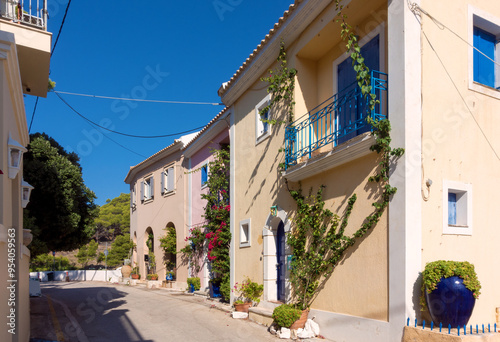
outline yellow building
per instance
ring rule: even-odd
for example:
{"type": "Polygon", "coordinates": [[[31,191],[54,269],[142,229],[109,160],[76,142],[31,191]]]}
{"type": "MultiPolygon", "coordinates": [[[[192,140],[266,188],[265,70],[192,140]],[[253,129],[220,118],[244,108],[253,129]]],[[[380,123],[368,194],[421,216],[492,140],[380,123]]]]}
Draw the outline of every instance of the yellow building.
{"type": "MultiPolygon", "coordinates": [[[[30,336],[29,281],[29,266],[30,252],[28,248],[32,236],[29,231],[23,231],[22,210],[29,199],[29,186],[23,179],[22,153],[26,151],[29,140],[23,96],[25,94],[45,97],[47,92],[51,43],[51,34],[46,31],[46,7],[31,10],[31,1],[13,1],[1,0],[0,5],[0,179],[0,250],[3,262],[0,268],[2,283],[0,294],[0,310],[2,329],[0,333],[0,341],[28,341],[30,336]]],[[[45,0],[39,3],[45,5],[45,0]]]]}
{"type": "MultiPolygon", "coordinates": [[[[500,237],[494,214],[495,191],[500,189],[500,139],[494,132],[500,109],[500,69],[499,65],[500,3],[485,0],[465,1],[352,0],[344,2],[346,18],[358,37],[365,62],[374,73],[372,81],[381,102],[372,115],[388,116],[392,126],[392,146],[405,148],[405,154],[392,165],[390,183],[398,189],[378,224],[352,247],[321,290],[311,309],[325,337],[340,341],[400,341],[406,319],[421,318],[419,303],[420,285],[419,274],[427,262],[442,259],[468,261],[474,264],[483,288],[470,322],[495,323],[495,307],[500,307],[500,291],[494,289],[500,280],[495,268],[497,258],[495,246],[500,237]],[[487,59],[474,52],[476,30],[486,31],[487,59]]],[[[274,26],[232,78],[218,89],[222,101],[231,111],[231,227],[233,238],[231,252],[231,286],[247,277],[264,284],[264,299],[260,307],[272,309],[277,301],[291,301],[288,264],[291,253],[286,244],[286,233],[293,229],[292,220],[296,206],[287,189],[302,186],[304,192],[325,185],[324,197],[328,208],[342,216],[348,198],[355,192],[358,198],[346,232],[352,234],[374,210],[371,205],[378,192],[368,181],[378,166],[378,155],[369,149],[374,142],[361,109],[366,108],[356,93],[355,76],[340,30],[335,0],[297,0],[274,26]],[[288,66],[296,68],[294,122],[290,125],[267,125],[260,120],[259,112],[271,99],[261,78],[275,68],[281,41],[286,46],[288,66]],[[280,163],[286,163],[286,170],[278,171],[280,163]],[[277,153],[282,146],[287,148],[286,153],[277,153]],[[277,213],[269,212],[274,205],[277,213]]],[[[273,106],[267,114],[270,119],[286,119],[286,113],[273,106]]]]}

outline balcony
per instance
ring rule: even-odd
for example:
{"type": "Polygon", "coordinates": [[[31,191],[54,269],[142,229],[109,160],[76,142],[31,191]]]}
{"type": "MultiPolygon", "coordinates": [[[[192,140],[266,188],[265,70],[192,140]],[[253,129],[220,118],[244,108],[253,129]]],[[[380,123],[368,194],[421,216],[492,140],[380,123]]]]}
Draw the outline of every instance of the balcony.
{"type": "Polygon", "coordinates": [[[374,119],[379,120],[387,117],[388,110],[387,106],[388,74],[372,70],[371,75],[372,94],[376,95],[379,102],[372,111],[368,108],[369,98],[363,96],[360,88],[356,82],[334,95],[305,115],[286,127],[285,136],[285,150],[286,176],[292,172],[289,168],[306,161],[312,157],[323,153],[342,150],[345,155],[340,158],[344,161],[351,161],[347,148],[356,144],[366,149],[366,145],[370,143],[367,132],[371,132],[371,126],[365,121],[368,116],[374,119]]]}
{"type": "Polygon", "coordinates": [[[1,0],[0,14],[1,18],[9,20],[13,22],[41,29],[46,30],[47,16],[47,7],[46,0],[30,0],[26,1],[22,0],[1,0]]]}
{"type": "MultiPolygon", "coordinates": [[[[5,32],[13,34],[15,39],[16,49],[22,88],[23,93],[36,96],[46,97],[48,80],[49,75],[51,43],[52,34],[46,31],[47,27],[47,0],[0,0],[0,33],[5,32]]],[[[12,40],[4,36],[8,40],[12,40]]]]}

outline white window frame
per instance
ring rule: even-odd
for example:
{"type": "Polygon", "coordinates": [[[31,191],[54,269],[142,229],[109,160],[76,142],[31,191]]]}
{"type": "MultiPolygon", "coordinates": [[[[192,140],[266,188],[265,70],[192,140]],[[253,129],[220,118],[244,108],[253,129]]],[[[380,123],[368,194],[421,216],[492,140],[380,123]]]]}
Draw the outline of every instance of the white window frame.
{"type": "Polygon", "coordinates": [[[154,180],[153,175],[150,175],[145,177],[141,183],[141,201],[145,203],[148,202],[152,201],[154,198],[154,180]]]}
{"type": "Polygon", "coordinates": [[[134,183],[131,189],[130,196],[130,206],[132,210],[135,210],[136,208],[136,184],[134,183]]]}
{"type": "Polygon", "coordinates": [[[239,239],[239,247],[242,248],[251,247],[251,219],[247,219],[240,221],[239,225],[240,227],[240,231],[239,229],[240,234],[239,239]],[[246,239],[243,238],[246,237],[246,239]]]}
{"type": "Polygon", "coordinates": [[[165,196],[173,194],[175,191],[175,164],[170,164],[163,169],[161,173],[161,194],[165,196]]]}
{"type": "MultiPolygon", "coordinates": [[[[469,89],[495,98],[500,99],[500,90],[492,88],[480,83],[474,82],[474,66],[473,62],[474,48],[473,50],[474,36],[473,31],[475,26],[488,32],[494,35],[500,40],[500,18],[496,17],[489,13],[473,6],[469,4],[468,9],[468,41],[469,45],[468,58],[468,65],[469,89]]],[[[495,87],[500,87],[500,66],[495,65],[495,87]]],[[[495,61],[500,63],[500,43],[497,42],[495,54],[495,61]]]]}
{"type": "Polygon", "coordinates": [[[448,235],[472,235],[473,231],[472,206],[472,184],[447,180],[443,180],[443,190],[442,195],[443,199],[442,203],[443,213],[443,234],[448,235]],[[457,194],[457,225],[449,225],[448,218],[449,218],[448,205],[448,193],[453,193],[457,194]]]}
{"type": "MultiPolygon", "coordinates": [[[[267,106],[271,101],[271,94],[268,94],[265,98],[260,101],[255,107],[255,127],[256,145],[257,145],[264,140],[270,136],[271,126],[270,124],[267,125],[267,129],[268,130],[264,131],[264,124],[261,119],[261,117],[259,113],[261,109],[267,106]]],[[[269,111],[268,115],[268,119],[270,118],[271,112],[269,111]]]]}
{"type": "Polygon", "coordinates": [[[200,179],[201,189],[203,189],[207,187],[208,185],[209,172],[209,168],[208,161],[206,162],[200,166],[200,179]],[[206,166],[207,174],[207,180],[204,184],[202,177],[203,173],[202,169],[205,168],[206,166]]]}

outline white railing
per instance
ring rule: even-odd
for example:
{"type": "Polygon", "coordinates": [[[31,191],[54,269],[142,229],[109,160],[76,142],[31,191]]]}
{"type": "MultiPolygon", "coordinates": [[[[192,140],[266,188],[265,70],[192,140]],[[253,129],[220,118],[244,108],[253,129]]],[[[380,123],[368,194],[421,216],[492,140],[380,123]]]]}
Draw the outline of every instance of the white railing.
{"type": "Polygon", "coordinates": [[[46,30],[47,16],[47,0],[0,0],[0,17],[15,22],[39,28],[46,30]]]}

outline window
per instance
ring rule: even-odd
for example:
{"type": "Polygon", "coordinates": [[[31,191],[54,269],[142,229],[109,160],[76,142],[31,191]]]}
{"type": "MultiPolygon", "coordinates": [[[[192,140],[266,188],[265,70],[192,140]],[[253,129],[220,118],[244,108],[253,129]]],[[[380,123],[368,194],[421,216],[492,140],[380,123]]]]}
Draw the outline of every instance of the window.
{"type": "Polygon", "coordinates": [[[245,247],[249,247],[251,246],[250,225],[250,219],[248,219],[240,221],[240,248],[245,247]]]}
{"type": "Polygon", "coordinates": [[[154,180],[152,176],[148,178],[143,179],[145,180],[141,182],[141,201],[145,201],[152,200],[154,197],[154,180]]]}
{"type": "Polygon", "coordinates": [[[175,189],[175,180],[174,171],[174,167],[173,165],[164,169],[161,175],[161,193],[163,194],[167,194],[173,192],[175,189]]]}
{"type": "Polygon", "coordinates": [[[472,235],[472,185],[458,182],[443,180],[443,234],[472,235]]]}
{"type": "Polygon", "coordinates": [[[201,185],[202,187],[206,186],[206,184],[208,180],[208,164],[206,164],[201,167],[201,185]]]}
{"type": "Polygon", "coordinates": [[[469,88],[495,97],[500,98],[500,67],[498,63],[500,62],[500,19],[493,16],[486,12],[469,6],[469,23],[470,27],[469,40],[469,44],[472,46],[469,51],[469,88]]]}
{"type": "Polygon", "coordinates": [[[260,143],[263,140],[267,138],[270,134],[270,128],[269,123],[263,121],[270,119],[269,111],[267,111],[261,115],[261,110],[267,106],[268,106],[271,100],[271,94],[268,94],[263,100],[259,102],[255,108],[256,135],[256,144],[260,143]]]}
{"type": "Polygon", "coordinates": [[[130,198],[130,207],[133,209],[137,208],[136,207],[136,195],[135,184],[134,184],[131,189],[130,198]]]}

